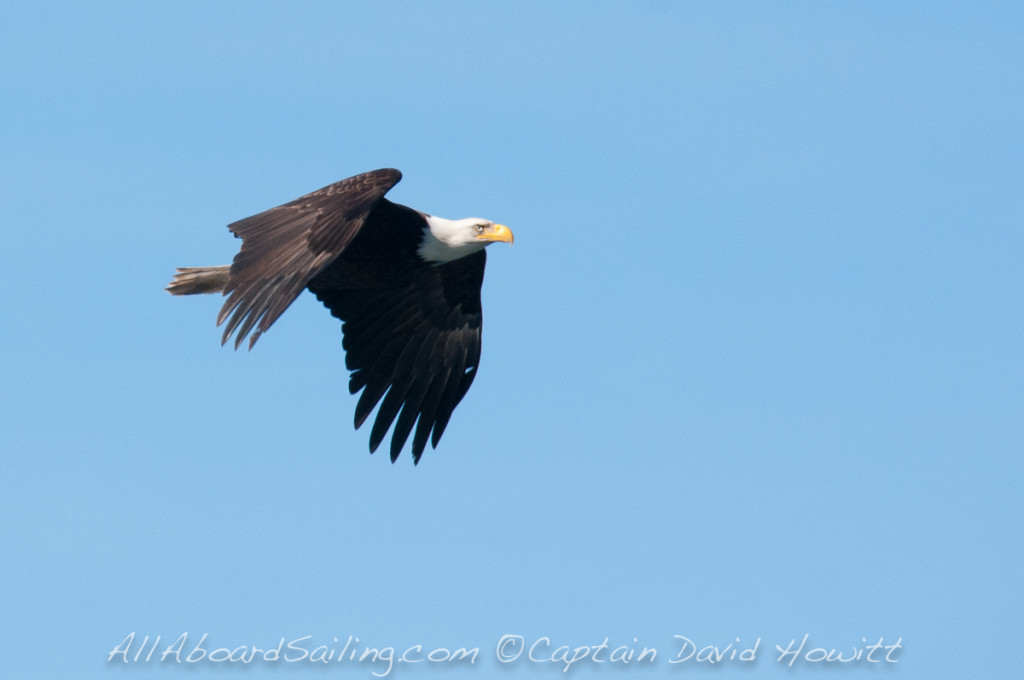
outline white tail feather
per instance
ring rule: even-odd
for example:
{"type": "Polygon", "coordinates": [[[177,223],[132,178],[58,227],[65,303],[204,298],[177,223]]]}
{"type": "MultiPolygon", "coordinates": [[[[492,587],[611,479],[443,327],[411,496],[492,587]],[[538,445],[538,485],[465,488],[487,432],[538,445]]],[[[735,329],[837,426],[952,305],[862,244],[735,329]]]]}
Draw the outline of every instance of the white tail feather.
{"type": "Polygon", "coordinates": [[[204,294],[221,292],[227,282],[230,266],[179,268],[166,290],[174,295],[181,295],[204,294]]]}

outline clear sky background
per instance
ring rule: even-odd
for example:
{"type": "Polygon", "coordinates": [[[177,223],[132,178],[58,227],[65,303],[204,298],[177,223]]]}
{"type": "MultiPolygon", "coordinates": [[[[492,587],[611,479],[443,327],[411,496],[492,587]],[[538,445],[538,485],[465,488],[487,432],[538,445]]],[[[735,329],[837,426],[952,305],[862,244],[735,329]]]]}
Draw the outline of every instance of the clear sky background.
{"type": "Polygon", "coordinates": [[[0,527],[0,676],[26,678],[372,677],[388,669],[376,663],[188,663],[106,661],[127,635],[162,637],[161,650],[187,632],[182,659],[205,632],[207,651],[307,639],[299,646],[406,648],[480,648],[476,664],[395,663],[390,678],[561,677],[564,663],[496,660],[502,635],[519,635],[543,659],[563,645],[656,648],[654,663],[578,662],[573,677],[1019,678],[1022,619],[1022,460],[1024,449],[1024,11],[1020,3],[697,3],[653,2],[8,3],[0,21],[0,159],[3,241],[0,527]],[[220,347],[216,297],[173,299],[163,289],[176,266],[229,263],[238,246],[226,224],[362,171],[393,165],[406,175],[389,197],[443,217],[483,216],[512,226],[517,243],[491,247],[483,298],[486,318],[481,372],[441,441],[415,468],[407,450],[394,466],[353,427],[339,323],[305,294],[249,352],[220,347]],[[778,663],[776,648],[808,635],[805,651],[901,642],[896,664],[778,663]],[[680,635],[704,645],[759,646],[755,661],[672,665],[680,635]]]}

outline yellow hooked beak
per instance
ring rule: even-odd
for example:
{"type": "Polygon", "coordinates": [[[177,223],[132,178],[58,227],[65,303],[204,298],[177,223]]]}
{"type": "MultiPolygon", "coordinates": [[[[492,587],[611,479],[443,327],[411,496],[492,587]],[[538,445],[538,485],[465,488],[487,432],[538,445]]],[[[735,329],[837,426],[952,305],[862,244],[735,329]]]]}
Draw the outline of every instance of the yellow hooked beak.
{"type": "Polygon", "coordinates": [[[505,242],[512,244],[514,240],[514,236],[512,232],[507,226],[500,224],[494,224],[475,237],[478,239],[494,242],[505,242]]]}

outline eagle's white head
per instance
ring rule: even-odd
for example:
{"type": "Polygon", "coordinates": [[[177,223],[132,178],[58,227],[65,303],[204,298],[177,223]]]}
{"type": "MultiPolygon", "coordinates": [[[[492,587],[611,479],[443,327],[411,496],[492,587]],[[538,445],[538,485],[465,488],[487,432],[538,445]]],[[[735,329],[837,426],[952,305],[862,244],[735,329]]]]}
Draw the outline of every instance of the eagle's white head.
{"type": "Polygon", "coordinates": [[[450,220],[430,215],[424,215],[427,225],[423,231],[423,239],[418,249],[418,253],[423,260],[439,264],[452,261],[479,251],[491,243],[498,241],[512,243],[514,238],[510,229],[504,225],[480,218],[467,218],[456,220],[450,220]]]}

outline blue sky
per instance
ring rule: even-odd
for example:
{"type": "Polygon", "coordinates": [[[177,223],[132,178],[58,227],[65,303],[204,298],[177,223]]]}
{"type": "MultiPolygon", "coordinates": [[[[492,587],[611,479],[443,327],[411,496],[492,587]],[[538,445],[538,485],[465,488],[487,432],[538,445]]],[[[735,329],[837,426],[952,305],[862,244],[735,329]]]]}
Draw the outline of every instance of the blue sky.
{"type": "Polygon", "coordinates": [[[183,658],[206,633],[205,649],[296,645],[407,650],[480,649],[475,664],[393,663],[389,677],[563,676],[557,647],[590,648],[572,676],[858,677],[1015,677],[1022,621],[1021,456],[1024,451],[1024,126],[1024,11],[1018,3],[186,3],[19,3],[0,21],[0,146],[4,233],[3,353],[0,602],[4,676],[104,678],[375,676],[387,663],[250,662],[106,661],[131,632],[167,647],[185,633],[183,658]],[[368,430],[354,431],[338,322],[304,295],[250,353],[220,347],[216,298],[173,299],[162,290],[176,266],[228,263],[239,245],[224,225],[347,176],[390,165],[406,174],[390,198],[443,217],[486,216],[515,229],[515,247],[492,246],[484,290],[485,330],[481,371],[439,445],[420,461],[367,454],[368,430]],[[805,651],[901,642],[894,663],[779,662],[777,649],[808,634],[805,651]],[[680,648],[677,636],[718,648],[759,646],[754,661],[668,663],[680,648]],[[598,662],[617,647],[656,649],[654,662],[598,662]]]}

